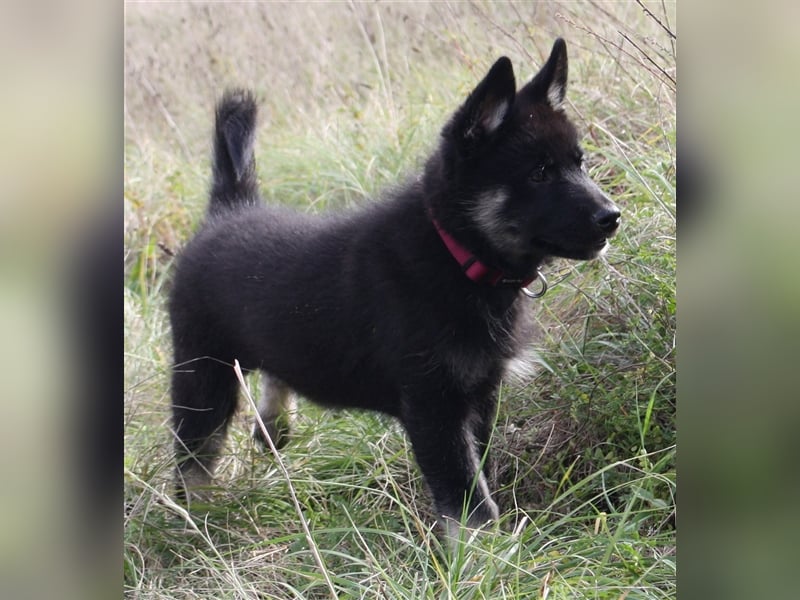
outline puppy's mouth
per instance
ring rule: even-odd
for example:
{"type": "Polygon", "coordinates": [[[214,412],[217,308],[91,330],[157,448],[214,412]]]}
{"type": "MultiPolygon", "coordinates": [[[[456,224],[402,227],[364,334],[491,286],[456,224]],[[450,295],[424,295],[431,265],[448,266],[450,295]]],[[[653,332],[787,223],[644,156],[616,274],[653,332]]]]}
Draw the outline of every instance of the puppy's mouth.
{"type": "Polygon", "coordinates": [[[610,246],[609,242],[609,238],[604,238],[601,242],[595,245],[594,250],[594,255],[592,258],[600,257],[610,246]]]}
{"type": "Polygon", "coordinates": [[[608,238],[604,237],[593,241],[591,244],[577,246],[559,244],[544,240],[539,239],[533,240],[533,246],[543,249],[547,255],[574,260],[591,260],[598,257],[605,252],[609,245],[608,238]]]}

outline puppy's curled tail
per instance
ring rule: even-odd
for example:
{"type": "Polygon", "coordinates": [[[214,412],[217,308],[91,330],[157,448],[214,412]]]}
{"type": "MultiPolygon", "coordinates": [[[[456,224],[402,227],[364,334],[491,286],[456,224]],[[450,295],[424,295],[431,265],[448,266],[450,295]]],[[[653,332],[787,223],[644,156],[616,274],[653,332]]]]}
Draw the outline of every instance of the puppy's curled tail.
{"type": "Polygon", "coordinates": [[[257,204],[259,200],[254,151],[254,147],[257,107],[256,101],[252,92],[242,89],[227,89],[216,107],[213,164],[213,180],[208,213],[213,216],[244,206],[257,204]]]}

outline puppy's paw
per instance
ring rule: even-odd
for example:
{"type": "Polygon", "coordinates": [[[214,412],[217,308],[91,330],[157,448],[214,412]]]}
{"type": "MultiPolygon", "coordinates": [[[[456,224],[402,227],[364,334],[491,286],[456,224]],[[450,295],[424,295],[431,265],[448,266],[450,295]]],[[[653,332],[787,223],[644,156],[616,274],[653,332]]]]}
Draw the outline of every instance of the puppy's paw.
{"type": "MultiPolygon", "coordinates": [[[[280,418],[272,419],[264,423],[266,430],[272,441],[276,449],[281,449],[287,444],[290,433],[290,428],[286,418],[282,417],[280,418]]],[[[269,444],[259,423],[256,422],[253,429],[253,439],[264,448],[269,450],[269,444]]]]}

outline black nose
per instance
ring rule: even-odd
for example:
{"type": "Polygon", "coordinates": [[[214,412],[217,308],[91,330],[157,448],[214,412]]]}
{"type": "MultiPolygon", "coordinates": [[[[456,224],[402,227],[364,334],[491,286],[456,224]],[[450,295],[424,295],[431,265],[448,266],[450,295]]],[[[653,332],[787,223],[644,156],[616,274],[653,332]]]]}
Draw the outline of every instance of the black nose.
{"type": "Polygon", "coordinates": [[[619,226],[621,213],[617,207],[613,206],[612,208],[605,208],[598,211],[594,216],[595,223],[605,235],[609,236],[613,234],[619,226]]]}

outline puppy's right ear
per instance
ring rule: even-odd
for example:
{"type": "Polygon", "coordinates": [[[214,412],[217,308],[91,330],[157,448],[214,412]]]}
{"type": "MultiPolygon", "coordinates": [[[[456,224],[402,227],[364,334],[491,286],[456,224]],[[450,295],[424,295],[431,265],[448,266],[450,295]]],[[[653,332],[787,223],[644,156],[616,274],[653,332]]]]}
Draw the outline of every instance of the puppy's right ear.
{"type": "Polygon", "coordinates": [[[497,60],[484,78],[472,92],[456,113],[444,133],[455,138],[456,143],[471,147],[479,144],[499,128],[510,114],[516,91],[516,84],[511,61],[505,56],[497,60]]]}

